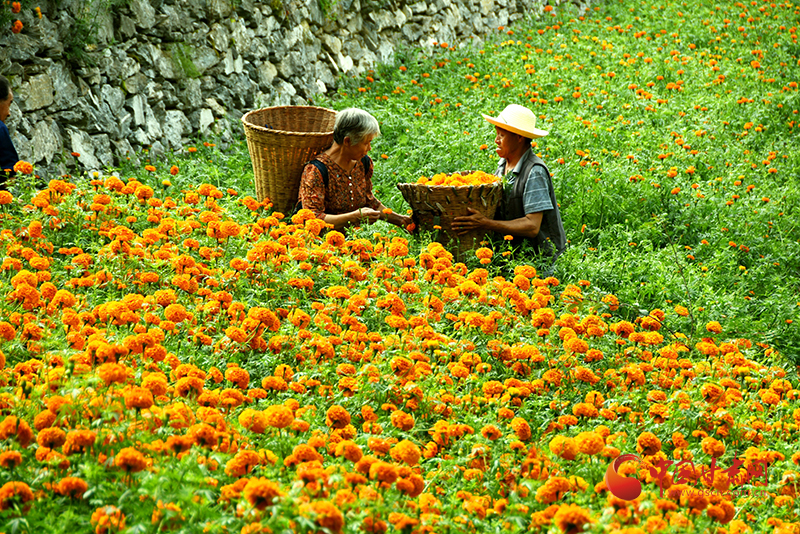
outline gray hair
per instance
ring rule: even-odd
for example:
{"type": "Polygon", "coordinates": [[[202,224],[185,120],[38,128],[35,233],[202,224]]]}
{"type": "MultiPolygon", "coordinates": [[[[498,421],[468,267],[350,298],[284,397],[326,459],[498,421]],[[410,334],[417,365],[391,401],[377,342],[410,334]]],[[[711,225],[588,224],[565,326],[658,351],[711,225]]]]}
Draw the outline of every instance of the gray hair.
{"type": "Polygon", "coordinates": [[[334,141],[338,144],[342,144],[347,136],[350,138],[351,145],[356,145],[362,142],[365,137],[373,135],[380,135],[380,128],[377,119],[367,112],[361,109],[355,108],[348,108],[338,112],[336,116],[333,135],[334,141]]]}

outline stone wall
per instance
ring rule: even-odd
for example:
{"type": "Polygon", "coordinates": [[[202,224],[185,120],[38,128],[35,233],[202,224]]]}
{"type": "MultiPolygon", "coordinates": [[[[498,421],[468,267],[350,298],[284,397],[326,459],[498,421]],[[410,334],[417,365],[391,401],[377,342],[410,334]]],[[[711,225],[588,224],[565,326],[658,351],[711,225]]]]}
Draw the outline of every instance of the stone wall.
{"type": "Polygon", "coordinates": [[[190,136],[213,134],[225,138],[241,130],[239,119],[245,111],[272,105],[307,104],[315,95],[335,89],[338,77],[358,74],[380,62],[391,62],[398,43],[431,46],[433,42],[464,43],[526,15],[541,16],[544,0],[420,0],[410,4],[402,0],[332,0],[327,13],[322,12],[320,0],[189,0],[47,0],[41,4],[42,18],[27,8],[19,15],[25,27],[19,35],[6,32],[0,37],[0,72],[10,79],[15,97],[7,123],[21,159],[35,163],[40,173],[76,173],[115,165],[128,156],[135,162],[141,150],[148,147],[152,155],[180,149],[190,136]],[[82,20],[93,23],[92,44],[69,49],[82,20]]]}

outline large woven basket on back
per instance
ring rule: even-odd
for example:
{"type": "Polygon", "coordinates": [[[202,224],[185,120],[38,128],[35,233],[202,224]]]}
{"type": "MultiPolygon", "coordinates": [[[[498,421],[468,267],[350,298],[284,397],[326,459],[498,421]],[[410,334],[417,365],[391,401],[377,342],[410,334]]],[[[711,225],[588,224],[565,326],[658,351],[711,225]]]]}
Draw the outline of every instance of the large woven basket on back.
{"type": "Polygon", "coordinates": [[[331,146],[336,112],[325,108],[310,106],[279,106],[265,108],[248,112],[242,118],[253,169],[257,197],[259,201],[269,198],[275,210],[285,213],[289,212],[297,203],[301,175],[304,165],[320,152],[331,146]]]}
{"type": "Polygon", "coordinates": [[[479,247],[481,241],[485,238],[486,232],[481,230],[474,230],[460,236],[453,233],[452,224],[454,217],[470,215],[466,208],[472,208],[489,218],[493,218],[502,197],[502,183],[498,181],[493,183],[467,186],[441,186],[410,183],[401,183],[397,185],[403,196],[412,208],[416,219],[421,229],[436,232],[438,240],[452,253],[461,259],[466,253],[479,247]]]}

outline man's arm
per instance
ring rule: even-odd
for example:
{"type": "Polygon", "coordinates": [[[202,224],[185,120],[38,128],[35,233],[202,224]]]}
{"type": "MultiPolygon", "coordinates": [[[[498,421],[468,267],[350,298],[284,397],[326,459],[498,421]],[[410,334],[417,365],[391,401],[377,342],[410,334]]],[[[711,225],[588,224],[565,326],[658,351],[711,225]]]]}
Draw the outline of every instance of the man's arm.
{"type": "Polygon", "coordinates": [[[543,212],[530,213],[523,217],[506,221],[490,219],[481,213],[471,208],[467,208],[470,213],[468,216],[457,217],[453,219],[452,227],[457,235],[461,235],[473,230],[481,229],[495,232],[505,235],[511,235],[519,237],[533,238],[537,236],[540,230],[543,214],[543,212]]]}

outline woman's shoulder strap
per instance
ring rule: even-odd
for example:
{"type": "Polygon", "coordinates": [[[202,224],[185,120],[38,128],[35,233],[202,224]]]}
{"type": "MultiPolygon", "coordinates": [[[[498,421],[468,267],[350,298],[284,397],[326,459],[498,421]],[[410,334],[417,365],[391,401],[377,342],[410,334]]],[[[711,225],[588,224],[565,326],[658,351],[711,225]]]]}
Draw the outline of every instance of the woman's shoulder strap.
{"type": "Polygon", "coordinates": [[[322,177],[324,186],[327,187],[329,180],[329,175],[327,166],[319,160],[315,158],[310,161],[309,164],[314,165],[320,173],[322,177]]]}

